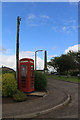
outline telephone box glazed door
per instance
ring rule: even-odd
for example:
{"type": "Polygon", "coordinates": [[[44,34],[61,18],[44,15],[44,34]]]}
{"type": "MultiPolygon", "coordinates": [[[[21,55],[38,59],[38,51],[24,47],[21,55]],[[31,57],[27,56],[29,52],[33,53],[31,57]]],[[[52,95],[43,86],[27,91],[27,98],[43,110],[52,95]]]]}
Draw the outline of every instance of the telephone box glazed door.
{"type": "Polygon", "coordinates": [[[26,88],[27,82],[27,65],[23,64],[21,66],[20,76],[21,78],[21,83],[20,83],[22,88],[26,88]]]}
{"type": "Polygon", "coordinates": [[[27,68],[28,70],[28,65],[23,63],[23,64],[20,65],[20,90],[25,92],[27,88],[27,76],[28,72],[27,68]]]}

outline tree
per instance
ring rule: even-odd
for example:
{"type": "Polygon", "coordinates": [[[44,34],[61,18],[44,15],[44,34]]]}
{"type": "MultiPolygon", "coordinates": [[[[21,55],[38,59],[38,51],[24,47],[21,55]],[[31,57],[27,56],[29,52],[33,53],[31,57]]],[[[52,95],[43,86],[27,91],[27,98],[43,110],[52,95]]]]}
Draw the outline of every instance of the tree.
{"type": "Polygon", "coordinates": [[[61,74],[68,74],[68,70],[72,69],[76,69],[75,68],[76,65],[74,60],[73,57],[67,54],[65,56],[64,54],[59,57],[55,57],[53,60],[52,58],[50,62],[48,62],[48,65],[52,66],[57,69],[57,73],[58,72],[61,74]]]}
{"type": "Polygon", "coordinates": [[[67,54],[73,58],[75,62],[76,66],[75,65],[76,69],[78,69],[80,72],[80,51],[76,52],[71,51],[73,52],[69,51],[67,54]]]}

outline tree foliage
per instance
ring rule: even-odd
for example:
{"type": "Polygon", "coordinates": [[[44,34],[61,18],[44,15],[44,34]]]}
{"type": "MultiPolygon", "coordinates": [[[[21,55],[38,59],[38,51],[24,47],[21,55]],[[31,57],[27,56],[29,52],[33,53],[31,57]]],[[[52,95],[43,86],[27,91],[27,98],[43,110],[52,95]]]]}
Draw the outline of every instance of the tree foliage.
{"type": "Polygon", "coordinates": [[[68,72],[69,70],[80,69],[80,53],[78,52],[73,52],[69,51],[67,54],[63,54],[59,57],[54,57],[54,59],[51,59],[48,63],[49,66],[53,66],[57,71],[58,72],[61,74],[68,74],[68,72]]]}
{"type": "Polygon", "coordinates": [[[76,67],[79,71],[80,69],[80,51],[76,52],[73,52],[69,51],[68,54],[70,56],[73,58],[76,64],[75,68],[76,67]]]}

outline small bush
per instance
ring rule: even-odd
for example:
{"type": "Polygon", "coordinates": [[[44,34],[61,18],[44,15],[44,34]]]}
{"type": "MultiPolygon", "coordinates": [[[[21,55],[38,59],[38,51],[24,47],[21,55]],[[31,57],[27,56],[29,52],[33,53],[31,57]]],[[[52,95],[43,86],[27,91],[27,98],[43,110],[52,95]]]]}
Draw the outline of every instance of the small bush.
{"type": "Polygon", "coordinates": [[[17,90],[17,83],[15,77],[12,73],[6,73],[2,75],[2,96],[6,96],[4,97],[8,96],[12,96],[14,93],[15,95],[15,93],[17,90]]]}
{"type": "Polygon", "coordinates": [[[47,80],[45,74],[44,74],[40,72],[35,71],[35,90],[38,91],[45,91],[47,86],[47,80]]]}
{"type": "Polygon", "coordinates": [[[13,74],[15,77],[16,79],[16,72],[14,71],[2,70],[2,74],[9,73],[13,74]]]}
{"type": "Polygon", "coordinates": [[[26,100],[27,97],[26,94],[18,90],[17,91],[13,96],[13,99],[18,102],[22,102],[22,101],[26,100]]]}
{"type": "Polygon", "coordinates": [[[68,73],[72,76],[77,76],[79,73],[79,71],[71,71],[68,73]]]}

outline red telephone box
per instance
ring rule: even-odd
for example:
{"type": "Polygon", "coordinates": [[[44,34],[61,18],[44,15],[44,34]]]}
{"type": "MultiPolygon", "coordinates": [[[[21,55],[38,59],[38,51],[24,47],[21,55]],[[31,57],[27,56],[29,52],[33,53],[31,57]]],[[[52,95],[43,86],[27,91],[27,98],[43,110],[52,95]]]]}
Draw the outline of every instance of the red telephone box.
{"type": "Polygon", "coordinates": [[[24,58],[20,60],[19,63],[19,90],[25,92],[30,92],[34,91],[34,60],[32,59],[26,58],[24,58]]]}

